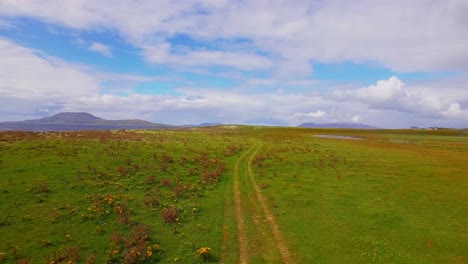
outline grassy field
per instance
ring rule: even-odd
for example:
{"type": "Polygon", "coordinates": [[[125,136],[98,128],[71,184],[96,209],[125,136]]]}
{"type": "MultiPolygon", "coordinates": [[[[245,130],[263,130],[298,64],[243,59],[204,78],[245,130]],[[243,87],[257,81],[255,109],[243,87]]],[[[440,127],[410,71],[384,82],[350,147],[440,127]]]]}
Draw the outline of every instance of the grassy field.
{"type": "Polygon", "coordinates": [[[54,133],[0,132],[0,263],[303,263],[466,263],[468,255],[468,133],[464,131],[383,130],[377,131],[310,129],[228,126],[180,130],[142,131],[101,131],[54,133]],[[350,136],[354,139],[330,138],[330,135],[350,136]]]}

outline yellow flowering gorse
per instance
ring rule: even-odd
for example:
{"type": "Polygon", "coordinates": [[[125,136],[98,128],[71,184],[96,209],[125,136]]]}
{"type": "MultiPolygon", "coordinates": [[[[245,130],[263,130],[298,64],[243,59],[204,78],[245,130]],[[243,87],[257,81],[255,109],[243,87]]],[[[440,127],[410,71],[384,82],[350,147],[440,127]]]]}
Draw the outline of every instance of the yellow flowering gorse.
{"type": "Polygon", "coordinates": [[[207,258],[209,256],[211,249],[212,248],[207,247],[204,247],[200,248],[197,252],[197,254],[203,258],[207,258]]]}

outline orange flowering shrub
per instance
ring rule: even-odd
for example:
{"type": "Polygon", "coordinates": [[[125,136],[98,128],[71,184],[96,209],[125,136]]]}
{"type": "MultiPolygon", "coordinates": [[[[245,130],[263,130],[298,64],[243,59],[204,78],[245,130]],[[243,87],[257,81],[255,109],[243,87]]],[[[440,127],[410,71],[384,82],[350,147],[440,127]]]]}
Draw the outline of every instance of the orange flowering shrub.
{"type": "Polygon", "coordinates": [[[204,259],[205,259],[209,258],[210,254],[211,248],[207,247],[203,247],[199,249],[198,248],[197,254],[204,259]]]}

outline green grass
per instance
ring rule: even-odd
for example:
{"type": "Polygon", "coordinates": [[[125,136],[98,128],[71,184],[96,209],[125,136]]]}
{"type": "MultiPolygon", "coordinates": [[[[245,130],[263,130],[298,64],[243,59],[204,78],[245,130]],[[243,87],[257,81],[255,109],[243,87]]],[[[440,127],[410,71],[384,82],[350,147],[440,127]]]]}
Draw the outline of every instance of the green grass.
{"type": "Polygon", "coordinates": [[[261,168],[257,166],[257,171],[261,173],[260,181],[271,185],[264,191],[268,196],[293,249],[297,251],[306,263],[463,263],[467,256],[468,237],[466,227],[468,223],[467,200],[468,169],[467,138],[453,135],[448,139],[441,135],[408,135],[406,131],[395,134],[362,132],[346,133],[370,139],[364,140],[348,140],[311,137],[318,132],[316,130],[280,141],[277,134],[268,138],[261,154],[268,157],[261,168]],[[393,142],[393,138],[401,138],[405,142],[393,142]],[[413,144],[406,141],[418,142],[413,144]]]}
{"type": "Polygon", "coordinates": [[[468,236],[466,229],[468,222],[468,134],[464,131],[379,130],[375,131],[252,127],[239,126],[180,130],[44,133],[0,132],[0,263],[51,263],[88,263],[107,263],[202,263],[207,262],[238,263],[239,244],[233,187],[233,173],[237,160],[242,205],[246,228],[250,263],[278,263],[281,258],[264,211],[256,196],[254,185],[259,186],[293,256],[294,263],[465,263],[468,256],[468,236]],[[178,209],[177,221],[165,224],[162,213],[166,207],[178,209]],[[365,140],[350,140],[313,137],[318,134],[355,136],[365,140]],[[196,254],[200,247],[211,247],[210,258],[204,259],[196,254]],[[147,247],[151,247],[151,256],[147,256],[147,247]],[[142,227],[148,227],[151,231],[146,233],[142,227]]]}
{"type": "Polygon", "coordinates": [[[123,235],[131,234],[133,226],[139,223],[149,226],[153,232],[147,242],[148,246],[159,245],[161,249],[143,260],[149,262],[201,262],[196,250],[204,246],[212,247],[212,259],[219,258],[221,250],[224,201],[223,197],[229,171],[225,170],[219,175],[210,180],[203,180],[203,171],[213,172],[223,163],[227,168],[232,162],[236,153],[227,153],[230,145],[239,146],[238,140],[228,136],[186,131],[174,132],[166,131],[142,133],[107,133],[103,135],[93,132],[72,133],[18,134],[11,138],[6,134],[2,134],[0,178],[0,222],[0,252],[7,253],[3,261],[8,263],[30,258],[34,263],[52,261],[57,252],[65,252],[68,248],[78,246],[82,262],[94,253],[97,257],[96,263],[107,262],[109,251],[118,250],[110,259],[117,262],[123,254],[121,246],[113,245],[110,239],[114,231],[123,235]],[[164,224],[161,213],[162,209],[177,206],[179,222],[164,224]],[[126,205],[130,220],[121,221],[115,207],[122,203],[126,205]],[[145,200],[155,196],[160,202],[152,208],[145,206],[145,200]],[[108,203],[105,197],[110,197],[114,200],[108,203]]]}

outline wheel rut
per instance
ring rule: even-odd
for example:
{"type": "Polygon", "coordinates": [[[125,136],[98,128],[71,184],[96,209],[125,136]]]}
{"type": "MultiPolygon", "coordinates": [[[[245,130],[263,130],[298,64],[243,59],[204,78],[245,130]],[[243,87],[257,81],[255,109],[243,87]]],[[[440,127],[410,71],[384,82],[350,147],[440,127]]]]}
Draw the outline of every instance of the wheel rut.
{"type": "Polygon", "coordinates": [[[256,182],[254,177],[251,164],[253,159],[260,149],[259,145],[254,153],[250,157],[248,163],[248,174],[253,186],[254,187],[257,199],[260,203],[264,213],[269,224],[276,241],[276,245],[277,245],[280,252],[283,263],[292,263],[291,254],[289,250],[285,239],[276,221],[276,220],[269,207],[264,196],[261,191],[260,188],[256,182]]]}
{"type": "Polygon", "coordinates": [[[238,233],[239,253],[239,259],[240,263],[245,264],[243,263],[248,263],[249,258],[248,256],[247,243],[246,224],[245,226],[244,214],[241,202],[241,193],[239,185],[239,169],[241,161],[243,161],[249,152],[247,151],[236,161],[233,174],[234,174],[234,195],[236,214],[237,228],[238,233]]]}
{"type": "Polygon", "coordinates": [[[281,262],[286,264],[293,263],[291,254],[289,250],[285,239],[278,225],[275,217],[272,213],[265,197],[255,179],[252,167],[252,161],[260,149],[260,145],[258,144],[245,151],[236,161],[233,170],[233,191],[231,196],[226,199],[234,199],[233,207],[228,208],[226,210],[235,209],[237,234],[238,254],[238,262],[243,264],[248,263],[255,257],[256,252],[254,246],[259,246],[267,249],[271,254],[275,254],[275,261],[281,262]],[[269,230],[266,234],[262,234],[264,240],[260,239],[262,245],[258,245],[259,238],[249,236],[248,230],[269,230]],[[257,204],[256,209],[252,204],[257,204]],[[264,219],[261,222],[259,218],[264,219]],[[270,240],[270,246],[267,245],[270,240]],[[274,242],[275,246],[271,247],[274,242]]]}

